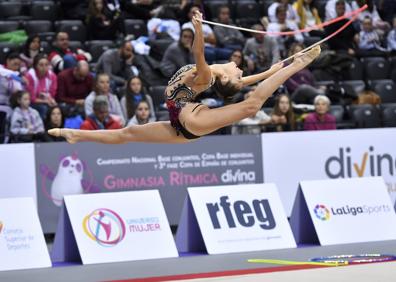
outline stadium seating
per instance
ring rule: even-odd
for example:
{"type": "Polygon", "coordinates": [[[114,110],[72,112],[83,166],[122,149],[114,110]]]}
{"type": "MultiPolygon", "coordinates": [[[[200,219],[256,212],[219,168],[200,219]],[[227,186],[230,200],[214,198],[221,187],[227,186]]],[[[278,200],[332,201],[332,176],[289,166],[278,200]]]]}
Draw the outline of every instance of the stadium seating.
{"type": "Polygon", "coordinates": [[[156,112],[164,109],[163,106],[163,105],[165,102],[165,92],[166,86],[152,86],[151,88],[150,86],[149,92],[153,100],[154,107],[156,112]]]}
{"type": "Polygon", "coordinates": [[[45,20],[33,20],[29,21],[25,21],[23,25],[25,30],[27,34],[35,34],[47,32],[51,32],[53,30],[53,26],[51,21],[45,20]]]}
{"type": "Polygon", "coordinates": [[[30,7],[30,14],[32,18],[32,19],[39,20],[48,20],[53,21],[57,19],[57,8],[56,4],[52,1],[34,1],[30,7]]]}
{"type": "Polygon", "coordinates": [[[381,98],[382,103],[396,103],[396,92],[395,83],[391,80],[373,80],[375,81],[370,81],[370,84],[372,88],[381,98]]]}
{"type": "Polygon", "coordinates": [[[381,110],[382,120],[382,126],[385,127],[396,127],[396,104],[394,103],[390,103],[392,104],[384,104],[381,106],[382,112],[381,110]]]}
{"type": "Polygon", "coordinates": [[[69,40],[73,41],[77,41],[84,42],[86,39],[86,28],[82,21],[78,20],[65,20],[61,21],[56,21],[55,23],[56,31],[58,32],[60,31],[67,32],[69,36],[69,40]]]}
{"type": "Polygon", "coordinates": [[[0,33],[10,32],[18,29],[19,25],[19,22],[17,21],[0,21],[0,33]]]}
{"type": "Polygon", "coordinates": [[[381,120],[380,115],[378,110],[375,106],[366,104],[368,105],[355,105],[351,107],[352,115],[352,120],[354,121],[357,128],[373,128],[380,127],[381,125],[381,120]]]}
{"type": "Polygon", "coordinates": [[[364,71],[366,80],[370,80],[387,79],[389,76],[390,68],[390,64],[385,58],[381,57],[368,57],[366,58],[362,58],[362,61],[364,65],[364,71]]]}
{"type": "Polygon", "coordinates": [[[147,36],[148,34],[147,27],[144,21],[143,20],[135,19],[125,19],[124,22],[125,33],[128,35],[133,35],[135,39],[141,36],[147,36]]]}

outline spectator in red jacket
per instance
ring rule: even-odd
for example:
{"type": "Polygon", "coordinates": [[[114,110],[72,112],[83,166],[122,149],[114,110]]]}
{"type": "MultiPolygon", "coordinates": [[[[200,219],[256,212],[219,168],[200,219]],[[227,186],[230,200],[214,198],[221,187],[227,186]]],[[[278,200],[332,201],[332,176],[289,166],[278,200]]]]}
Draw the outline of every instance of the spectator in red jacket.
{"type": "Polygon", "coordinates": [[[94,101],[93,106],[94,113],[86,117],[85,121],[81,125],[80,129],[86,130],[113,129],[118,129],[122,128],[121,124],[110,116],[109,111],[109,106],[106,97],[102,96],[97,96],[94,101]]]}
{"type": "Polygon", "coordinates": [[[57,99],[60,103],[61,107],[65,110],[66,113],[76,112],[74,113],[84,113],[84,100],[92,90],[93,86],[93,79],[88,63],[85,61],[79,61],[74,68],[67,69],[58,74],[58,88],[57,99]]]}
{"type": "Polygon", "coordinates": [[[58,32],[56,35],[53,50],[49,55],[49,59],[55,73],[59,73],[61,71],[65,69],[74,67],[78,61],[84,60],[89,62],[93,57],[88,53],[81,49],[77,49],[74,53],[69,47],[69,37],[68,33],[64,32],[58,32]]]}

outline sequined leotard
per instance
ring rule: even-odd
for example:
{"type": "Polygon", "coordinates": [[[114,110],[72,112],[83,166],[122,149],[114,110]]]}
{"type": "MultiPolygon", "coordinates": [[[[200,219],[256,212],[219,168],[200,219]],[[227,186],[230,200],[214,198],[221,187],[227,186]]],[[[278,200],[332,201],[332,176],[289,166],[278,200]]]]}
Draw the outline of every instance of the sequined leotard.
{"type": "MultiPolygon", "coordinates": [[[[182,67],[175,73],[169,81],[165,93],[166,103],[169,114],[170,120],[172,127],[174,127],[178,134],[181,132],[185,138],[190,139],[195,139],[200,137],[193,134],[188,131],[182,124],[179,119],[179,115],[183,107],[190,103],[194,103],[196,98],[200,93],[198,93],[188,86],[183,82],[183,78],[188,71],[195,69],[196,66],[194,64],[190,64],[182,67]]],[[[210,88],[214,82],[213,78],[207,88],[210,88]]],[[[203,104],[200,104],[192,110],[194,110],[199,106],[203,104]]]]}

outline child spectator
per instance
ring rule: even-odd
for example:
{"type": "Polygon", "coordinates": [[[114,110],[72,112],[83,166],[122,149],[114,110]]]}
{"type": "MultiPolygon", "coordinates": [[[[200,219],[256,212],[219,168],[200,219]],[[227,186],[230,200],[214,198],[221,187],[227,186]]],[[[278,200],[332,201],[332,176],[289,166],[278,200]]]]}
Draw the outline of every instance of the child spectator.
{"type": "MultiPolygon", "coordinates": [[[[64,128],[65,118],[65,117],[62,110],[59,106],[54,106],[49,109],[45,120],[45,129],[46,133],[49,129],[56,128],[64,128]]],[[[46,135],[47,141],[50,142],[60,142],[65,141],[65,138],[64,138],[60,136],[58,137],[47,134],[46,135]]]]}
{"type": "Polygon", "coordinates": [[[292,106],[291,101],[288,95],[284,94],[281,94],[275,98],[275,103],[271,116],[272,123],[276,125],[276,131],[287,131],[294,130],[295,128],[295,118],[292,106]]]}
{"type": "Polygon", "coordinates": [[[297,13],[293,8],[293,7],[289,2],[289,0],[278,0],[269,6],[268,11],[268,15],[270,22],[275,22],[279,21],[276,15],[276,9],[277,9],[279,5],[283,5],[286,7],[287,19],[289,21],[293,22],[297,25],[299,24],[300,20],[300,19],[297,13]]]}
{"type": "Polygon", "coordinates": [[[11,142],[23,142],[44,141],[44,129],[43,122],[38,112],[34,109],[30,107],[30,96],[28,92],[23,91],[19,91],[13,95],[12,100],[12,104],[14,108],[11,119],[11,124],[10,131],[12,135],[11,142]]]}
{"type": "Polygon", "coordinates": [[[140,101],[137,106],[136,108],[135,115],[129,120],[128,125],[142,125],[150,122],[149,118],[150,114],[150,109],[149,105],[147,101],[140,101]]]}
{"type": "Polygon", "coordinates": [[[373,27],[372,20],[370,17],[366,17],[363,21],[362,26],[362,31],[358,34],[357,38],[359,49],[359,56],[378,56],[385,55],[385,49],[381,45],[381,39],[378,33],[373,27]]]}

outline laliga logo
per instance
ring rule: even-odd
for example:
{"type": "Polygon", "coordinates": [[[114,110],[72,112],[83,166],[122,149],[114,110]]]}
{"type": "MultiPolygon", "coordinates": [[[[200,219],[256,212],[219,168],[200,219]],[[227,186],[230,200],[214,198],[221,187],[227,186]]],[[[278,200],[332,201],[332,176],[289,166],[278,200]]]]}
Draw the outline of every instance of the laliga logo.
{"type": "Polygon", "coordinates": [[[325,221],[330,219],[330,213],[328,209],[323,205],[319,205],[319,204],[315,206],[314,211],[315,214],[318,219],[325,221]]]}
{"type": "Polygon", "coordinates": [[[3,229],[4,225],[2,221],[0,221],[0,235],[3,229]]]}
{"type": "Polygon", "coordinates": [[[110,209],[101,208],[95,210],[91,213],[86,216],[83,220],[83,229],[87,236],[94,241],[96,241],[99,245],[107,247],[111,247],[116,245],[123,240],[125,236],[126,230],[125,224],[119,215],[110,209]]]}

